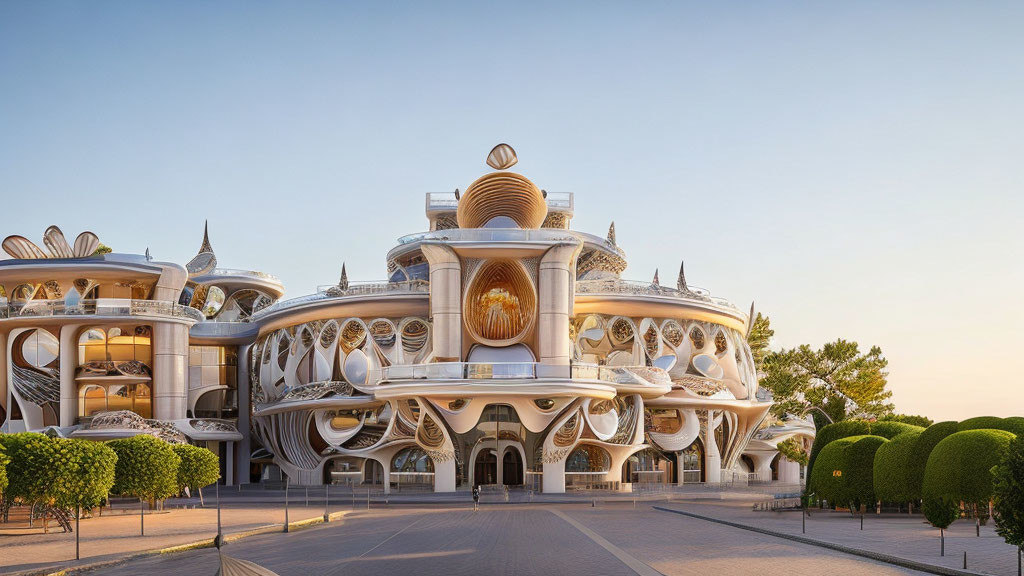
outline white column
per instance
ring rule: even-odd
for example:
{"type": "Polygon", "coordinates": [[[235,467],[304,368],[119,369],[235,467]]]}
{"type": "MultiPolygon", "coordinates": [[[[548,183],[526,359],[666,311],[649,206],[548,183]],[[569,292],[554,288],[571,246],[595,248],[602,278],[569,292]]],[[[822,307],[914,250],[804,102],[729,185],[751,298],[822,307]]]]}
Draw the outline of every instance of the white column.
{"type": "Polygon", "coordinates": [[[7,381],[9,368],[8,364],[7,343],[8,335],[6,331],[0,331],[0,410],[4,415],[0,420],[0,427],[4,424],[10,412],[9,408],[8,389],[8,385],[7,381]]]}
{"type": "Polygon", "coordinates": [[[570,361],[572,353],[569,337],[569,321],[573,311],[574,293],[574,277],[575,259],[580,247],[579,243],[557,245],[544,254],[539,266],[538,292],[539,310],[539,328],[538,337],[540,357],[540,364],[537,368],[538,377],[570,378],[570,361]]]}
{"type": "Polygon", "coordinates": [[[81,325],[62,325],[59,334],[59,368],[60,400],[59,423],[60,427],[73,426],[78,415],[78,398],[75,374],[78,364],[78,349],[77,334],[81,325]]]}
{"type": "Polygon", "coordinates": [[[160,420],[174,420],[186,418],[187,407],[186,378],[188,347],[188,327],[184,324],[173,322],[159,322],[153,324],[153,346],[154,354],[153,377],[153,418],[160,420]]]}
{"type": "Polygon", "coordinates": [[[434,464],[434,492],[456,492],[456,464],[453,457],[443,462],[434,464]]]}
{"type": "Polygon", "coordinates": [[[709,484],[717,484],[721,482],[721,459],[714,433],[716,428],[714,425],[714,410],[708,410],[705,428],[705,481],[709,484]]]}
{"type": "Polygon", "coordinates": [[[565,459],[555,462],[543,462],[543,476],[542,489],[543,493],[565,493],[565,459]]]}
{"type": "Polygon", "coordinates": [[[236,441],[226,441],[226,465],[225,480],[224,484],[227,486],[234,485],[234,452],[236,441]]]}
{"type": "Polygon", "coordinates": [[[430,308],[432,328],[433,355],[437,361],[461,361],[461,339],[462,331],[461,308],[461,265],[457,255],[447,246],[424,244],[421,249],[428,261],[430,269],[430,308]]]}
{"type": "Polygon", "coordinates": [[[239,476],[236,480],[238,484],[248,484],[250,480],[249,474],[251,453],[250,434],[250,401],[251,397],[250,388],[250,372],[253,368],[250,364],[251,344],[238,346],[236,375],[237,379],[237,400],[238,412],[237,427],[243,437],[233,449],[234,455],[234,469],[239,471],[239,476]]]}

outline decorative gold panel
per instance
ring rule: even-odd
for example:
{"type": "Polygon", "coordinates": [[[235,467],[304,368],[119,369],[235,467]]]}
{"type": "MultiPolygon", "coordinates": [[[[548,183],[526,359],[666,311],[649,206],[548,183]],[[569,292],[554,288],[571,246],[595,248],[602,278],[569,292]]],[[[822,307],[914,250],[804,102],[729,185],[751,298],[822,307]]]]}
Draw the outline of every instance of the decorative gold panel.
{"type": "Polygon", "coordinates": [[[478,340],[494,345],[508,345],[522,339],[531,327],[535,318],[537,297],[533,285],[524,267],[518,262],[510,260],[494,260],[484,263],[477,271],[469,287],[464,306],[464,316],[468,330],[478,340]]]}
{"type": "Polygon", "coordinates": [[[483,176],[472,183],[458,203],[457,220],[459,228],[482,228],[492,219],[502,216],[512,219],[520,228],[538,229],[544,221],[547,213],[547,205],[542,193],[533,182],[521,175],[510,172],[496,172],[483,176]]]}

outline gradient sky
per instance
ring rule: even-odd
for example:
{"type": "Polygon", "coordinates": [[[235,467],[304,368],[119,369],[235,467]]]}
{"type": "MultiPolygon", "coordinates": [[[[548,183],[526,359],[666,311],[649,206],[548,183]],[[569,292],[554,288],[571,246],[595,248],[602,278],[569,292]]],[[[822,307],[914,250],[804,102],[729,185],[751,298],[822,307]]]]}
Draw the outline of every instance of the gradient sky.
{"type": "Polygon", "coordinates": [[[424,192],[462,189],[488,170],[483,159],[494,144],[508,141],[520,155],[519,170],[547,190],[576,193],[574,228],[603,235],[612,219],[631,263],[624,277],[649,281],[657,267],[669,284],[685,257],[689,282],[771,315],[776,347],[821,343],[840,337],[881,347],[890,361],[890,387],[899,411],[941,419],[1024,414],[1024,234],[1024,3],[939,2],[610,4],[497,3],[478,5],[221,2],[2,2],[0,7],[0,233],[39,239],[46,226],[57,223],[70,237],[88,228],[119,252],[142,253],[148,246],[156,259],[184,262],[197,252],[205,218],[221,266],[263,270],[280,276],[292,297],[336,281],[343,261],[354,281],[385,278],[385,253],[400,235],[425,230],[424,192]]]}

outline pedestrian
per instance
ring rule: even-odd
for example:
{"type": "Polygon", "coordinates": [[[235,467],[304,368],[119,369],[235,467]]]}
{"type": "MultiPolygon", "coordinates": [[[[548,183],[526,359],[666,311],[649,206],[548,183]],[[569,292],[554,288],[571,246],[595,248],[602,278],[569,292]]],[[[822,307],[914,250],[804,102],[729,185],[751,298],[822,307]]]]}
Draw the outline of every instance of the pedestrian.
{"type": "Polygon", "coordinates": [[[472,490],[472,494],[474,505],[474,511],[478,510],[479,506],[480,491],[479,486],[475,485],[472,490]]]}

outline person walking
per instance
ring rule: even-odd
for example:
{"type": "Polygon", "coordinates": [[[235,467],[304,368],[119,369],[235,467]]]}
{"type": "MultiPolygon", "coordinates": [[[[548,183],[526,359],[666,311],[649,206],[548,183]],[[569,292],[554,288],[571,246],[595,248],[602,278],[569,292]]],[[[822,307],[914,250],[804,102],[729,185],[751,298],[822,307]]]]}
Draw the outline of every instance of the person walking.
{"type": "Polygon", "coordinates": [[[475,485],[472,490],[472,495],[474,506],[474,511],[478,510],[479,506],[480,492],[479,486],[475,485]]]}

